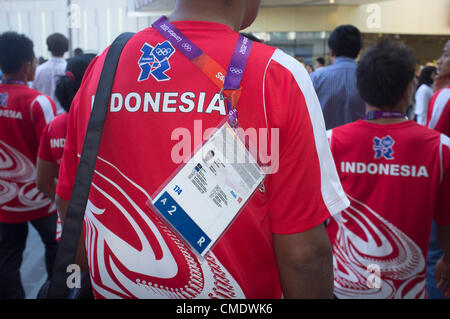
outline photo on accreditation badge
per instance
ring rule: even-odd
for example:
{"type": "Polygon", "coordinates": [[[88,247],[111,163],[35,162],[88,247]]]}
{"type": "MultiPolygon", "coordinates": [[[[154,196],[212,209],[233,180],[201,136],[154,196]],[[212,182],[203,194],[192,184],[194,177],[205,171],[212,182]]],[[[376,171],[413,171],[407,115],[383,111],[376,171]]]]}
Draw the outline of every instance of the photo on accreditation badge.
{"type": "Polygon", "coordinates": [[[98,299],[144,300],[171,318],[212,317],[285,318],[302,306],[335,310],[348,302],[382,310],[387,304],[413,310],[420,298],[436,307],[450,299],[450,4],[448,0],[150,0],[0,0],[0,304],[10,306],[9,300],[40,303],[74,298],[98,306],[98,299]]]}

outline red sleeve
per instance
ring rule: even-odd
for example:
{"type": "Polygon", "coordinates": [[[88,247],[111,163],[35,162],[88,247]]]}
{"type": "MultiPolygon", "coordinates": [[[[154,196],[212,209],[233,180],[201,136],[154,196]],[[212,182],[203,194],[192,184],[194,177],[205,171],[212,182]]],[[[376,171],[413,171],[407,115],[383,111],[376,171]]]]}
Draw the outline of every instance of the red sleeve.
{"type": "Polygon", "coordinates": [[[40,141],[41,135],[45,127],[52,121],[56,114],[56,107],[53,101],[48,97],[44,95],[40,95],[32,102],[31,109],[31,117],[34,124],[35,131],[37,139],[40,141]]]}
{"type": "Polygon", "coordinates": [[[270,199],[272,204],[270,210],[272,225],[272,232],[280,234],[292,234],[306,231],[315,227],[329,218],[345,209],[349,204],[339,180],[328,142],[322,113],[318,99],[307,71],[294,59],[279,51],[274,56],[265,78],[265,104],[267,109],[268,119],[271,127],[287,128],[280,131],[280,143],[278,172],[270,177],[269,188],[275,190],[270,199]]]}
{"type": "Polygon", "coordinates": [[[443,111],[439,120],[434,129],[439,132],[443,133],[448,136],[450,136],[450,99],[449,99],[444,110],[443,111]]]}
{"type": "Polygon", "coordinates": [[[50,143],[50,137],[49,133],[50,129],[50,124],[48,124],[44,129],[41,135],[38,153],[38,158],[50,162],[55,162],[55,161],[52,157],[50,143]]]}
{"type": "Polygon", "coordinates": [[[428,127],[444,134],[450,137],[450,87],[447,87],[435,93],[435,94],[429,102],[427,118],[427,127],[428,127]]]}
{"type": "Polygon", "coordinates": [[[444,135],[441,135],[441,142],[442,154],[441,158],[442,176],[442,180],[438,192],[436,208],[435,213],[435,220],[438,225],[446,226],[450,226],[450,202],[449,198],[450,190],[450,138],[444,135]]]}

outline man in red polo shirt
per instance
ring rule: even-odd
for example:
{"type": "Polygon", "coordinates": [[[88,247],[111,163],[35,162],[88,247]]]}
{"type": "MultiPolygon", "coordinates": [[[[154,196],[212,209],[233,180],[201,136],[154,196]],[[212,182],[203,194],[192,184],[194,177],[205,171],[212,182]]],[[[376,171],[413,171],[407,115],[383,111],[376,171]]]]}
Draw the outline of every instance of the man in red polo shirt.
{"type": "MultiPolygon", "coordinates": [[[[226,117],[227,112],[218,87],[153,28],[149,28],[134,36],[126,46],[119,63],[86,213],[84,227],[86,252],[93,290],[97,298],[266,298],[295,297],[328,298],[332,296],[331,250],[323,222],[346,207],[348,202],[341,188],[327,143],[324,121],[318,100],[307,72],[297,61],[279,50],[254,42],[243,78],[241,96],[237,107],[240,125],[245,129],[252,128],[260,132],[279,133],[279,139],[271,138],[269,151],[279,147],[278,170],[275,164],[274,169],[218,243],[202,263],[156,214],[146,209],[146,203],[180,166],[180,162],[174,159],[174,147],[179,144],[180,132],[194,137],[194,145],[188,140],[190,151],[201,145],[204,130],[217,127],[226,117]]],[[[176,9],[169,19],[183,34],[226,70],[239,37],[238,31],[248,26],[255,19],[259,5],[259,0],[178,0],[176,9]]],[[[57,204],[64,212],[70,196],[90,111],[91,102],[96,90],[106,53],[102,53],[91,65],[70,112],[68,132],[57,191],[57,204]]],[[[234,194],[225,194],[222,199],[225,203],[234,194]]]]}
{"type": "MultiPolygon", "coordinates": [[[[438,59],[438,75],[435,81],[435,88],[436,92],[430,101],[427,126],[450,137],[450,39],[445,45],[442,56],[438,59]]],[[[442,286],[435,278],[435,268],[437,263],[443,255],[443,251],[440,247],[437,237],[436,225],[433,223],[432,231],[430,240],[429,253],[427,261],[427,277],[428,293],[431,298],[443,298],[442,286]]],[[[450,294],[445,297],[450,299],[450,294]]]]}
{"type": "Polygon", "coordinates": [[[332,243],[334,255],[335,293],[338,298],[426,298],[426,261],[432,221],[437,221],[441,244],[445,254],[440,262],[441,270],[436,276],[444,283],[449,283],[450,259],[450,202],[448,198],[450,191],[450,138],[407,119],[406,114],[414,88],[414,59],[410,50],[403,45],[389,41],[382,41],[367,52],[360,61],[357,73],[358,90],[368,106],[366,119],[333,129],[329,134],[333,154],[342,184],[351,201],[351,207],[332,219],[327,229],[332,243]]]}
{"type": "Polygon", "coordinates": [[[0,87],[0,298],[24,298],[25,294],[21,283],[19,270],[22,260],[22,254],[25,248],[29,220],[38,231],[46,246],[46,260],[47,270],[50,275],[56,251],[57,244],[55,239],[56,227],[56,208],[46,196],[37,190],[35,181],[36,169],[36,157],[42,132],[47,124],[54,118],[56,110],[54,103],[46,96],[27,87],[26,83],[33,80],[36,68],[36,60],[34,54],[32,41],[22,35],[12,32],[7,32],[0,35],[0,66],[4,74],[4,80],[0,87]]]}

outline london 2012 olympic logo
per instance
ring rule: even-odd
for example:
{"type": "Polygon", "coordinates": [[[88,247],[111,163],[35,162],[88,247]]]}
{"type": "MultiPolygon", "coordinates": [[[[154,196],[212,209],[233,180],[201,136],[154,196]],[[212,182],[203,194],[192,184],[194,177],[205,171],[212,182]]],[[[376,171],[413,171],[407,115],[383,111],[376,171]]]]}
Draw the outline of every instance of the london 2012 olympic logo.
{"type": "Polygon", "coordinates": [[[373,149],[375,152],[375,159],[379,159],[383,158],[389,160],[394,160],[394,155],[393,157],[394,152],[393,147],[395,143],[394,139],[390,136],[388,134],[388,136],[381,138],[376,137],[373,139],[374,143],[373,149]]]}
{"type": "Polygon", "coordinates": [[[141,70],[141,72],[138,81],[141,82],[149,79],[150,75],[159,82],[162,81],[167,81],[171,78],[165,73],[171,69],[170,60],[176,50],[169,41],[162,42],[164,43],[159,43],[154,47],[146,43],[145,43],[141,49],[142,54],[139,60],[138,64],[141,70]]]}

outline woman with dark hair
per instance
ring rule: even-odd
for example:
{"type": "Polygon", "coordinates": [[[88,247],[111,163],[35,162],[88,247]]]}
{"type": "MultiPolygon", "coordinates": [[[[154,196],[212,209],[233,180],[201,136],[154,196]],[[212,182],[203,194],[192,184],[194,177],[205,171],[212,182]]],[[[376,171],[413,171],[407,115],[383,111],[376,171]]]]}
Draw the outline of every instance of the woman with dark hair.
{"type": "Polygon", "coordinates": [[[428,104],[434,93],[432,87],[437,71],[436,67],[430,66],[424,68],[421,72],[419,77],[419,81],[415,95],[415,108],[416,120],[418,124],[424,125],[426,124],[427,116],[428,104]]]}
{"type": "MultiPolygon", "coordinates": [[[[85,72],[91,61],[94,59],[95,55],[89,54],[83,54],[68,60],[68,62],[65,75],[60,77],[57,82],[56,87],[55,94],[65,112],[57,117],[47,125],[43,132],[40,142],[37,161],[37,188],[54,202],[59,168],[64,148],[67,126],[68,114],[73,100],[81,84],[85,72]]],[[[57,238],[58,240],[61,234],[59,224],[58,223],[57,238]]]]}

